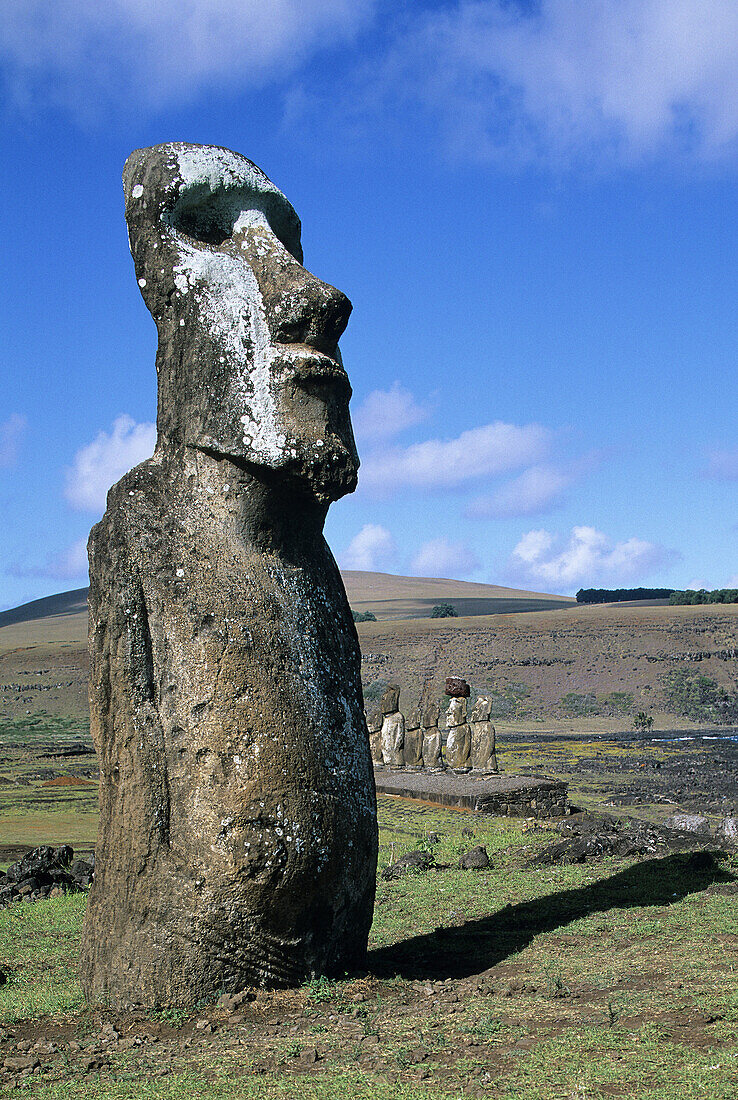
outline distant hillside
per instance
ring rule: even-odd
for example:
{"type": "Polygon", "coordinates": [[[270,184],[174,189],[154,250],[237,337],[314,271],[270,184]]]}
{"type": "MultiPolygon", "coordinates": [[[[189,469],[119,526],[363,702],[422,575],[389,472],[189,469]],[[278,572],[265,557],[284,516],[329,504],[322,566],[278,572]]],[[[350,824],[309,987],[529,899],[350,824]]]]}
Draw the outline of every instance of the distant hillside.
{"type": "MultiPolygon", "coordinates": [[[[548,610],[577,604],[573,598],[448,579],[409,577],[389,574],[357,571],[342,571],[350,606],[358,611],[372,611],[379,620],[430,617],[433,607],[440,602],[451,602],[460,617],[533,610],[548,610]]],[[[83,588],[46,597],[0,613],[0,630],[8,626],[63,616],[79,616],[79,638],[86,638],[87,589],[83,588]]]]}
{"type": "Polygon", "coordinates": [[[24,604],[17,607],[0,613],[0,628],[14,624],[28,622],[53,616],[87,613],[87,587],[41,598],[24,604]]]}
{"type": "MultiPolygon", "coordinates": [[[[558,597],[449,580],[348,572],[344,575],[353,608],[375,611],[378,621],[358,624],[365,698],[371,706],[390,680],[401,684],[403,706],[413,708],[423,693],[441,696],[446,675],[465,675],[475,692],[491,694],[497,727],[553,729],[628,730],[637,711],[647,711],[661,730],[716,723],[708,705],[692,718],[695,689],[737,707],[738,605],[660,606],[617,604],[583,605],[558,597]],[[429,610],[435,602],[450,602],[463,612],[467,606],[494,607],[494,613],[444,619],[431,619],[429,610]]],[[[46,714],[85,719],[88,712],[85,590],[40,599],[0,617],[0,717],[12,718],[46,714]]]]}
{"type": "Polygon", "coordinates": [[[351,607],[357,611],[372,611],[379,620],[429,618],[434,606],[442,602],[449,602],[460,616],[476,616],[521,611],[548,610],[576,605],[574,598],[503,587],[494,585],[440,578],[406,577],[383,573],[354,571],[346,570],[342,575],[351,607]]]}

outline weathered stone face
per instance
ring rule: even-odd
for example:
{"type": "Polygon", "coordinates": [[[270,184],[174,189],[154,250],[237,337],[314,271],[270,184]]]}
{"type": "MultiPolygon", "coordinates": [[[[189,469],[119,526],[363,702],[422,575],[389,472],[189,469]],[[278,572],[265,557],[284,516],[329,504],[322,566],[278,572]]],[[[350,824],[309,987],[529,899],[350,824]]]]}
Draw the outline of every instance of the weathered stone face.
{"type": "Polygon", "coordinates": [[[426,727],[423,732],[422,745],[422,761],[423,767],[429,770],[438,771],[443,769],[442,748],[442,742],[441,733],[437,726],[432,727],[426,727]]]}
{"type": "Polygon", "coordinates": [[[126,165],[126,202],[137,277],[159,328],[159,437],[156,454],[112,487],[105,516],[90,534],[90,724],[100,760],[100,819],[95,880],[89,896],[80,969],[88,998],[104,997],[114,1005],[190,1005],[217,992],[294,984],[314,975],[342,973],[362,964],[372,915],[377,848],[375,792],[362,699],[358,640],[338,570],[321,534],[328,500],[351,488],[356,468],[347,410],[348,386],[337,374],[334,342],[348,315],[346,300],[299,267],[299,222],[286,201],[255,165],[225,150],[176,145],[135,152],[126,165]],[[297,378],[314,353],[333,360],[328,381],[297,378]]]}
{"type": "Polygon", "coordinates": [[[446,747],[446,763],[448,768],[460,771],[468,771],[470,767],[469,761],[471,748],[471,733],[469,725],[465,723],[449,728],[446,747]]]}
{"type": "Polygon", "coordinates": [[[124,169],[126,216],[139,287],[158,328],[159,438],[245,461],[295,480],[325,502],[354,490],[358,463],[348,410],[351,391],[337,345],[352,309],[346,295],[311,275],[301,264],[300,222],[288,201],[258,168],[244,157],[223,148],[172,143],[132,153],[124,169]]]}
{"type": "Polygon", "coordinates": [[[431,701],[424,706],[422,714],[422,727],[425,729],[434,729],[438,724],[440,716],[440,708],[437,702],[431,701]]]}
{"type": "Polygon", "coordinates": [[[475,702],[471,712],[470,719],[473,722],[482,722],[488,720],[490,716],[492,704],[491,697],[479,696],[475,702]]]}
{"type": "Polygon", "coordinates": [[[395,714],[399,709],[400,686],[396,684],[389,684],[382,695],[379,706],[380,711],[384,715],[395,714]]]}
{"type": "Polygon", "coordinates": [[[375,765],[379,765],[383,764],[382,742],[382,730],[384,715],[379,711],[375,711],[368,715],[367,720],[367,725],[369,736],[371,758],[375,765]]]}
{"type": "Polygon", "coordinates": [[[423,736],[420,727],[416,726],[411,729],[406,728],[404,737],[403,756],[403,762],[406,767],[417,768],[422,767],[423,761],[422,751],[423,741],[423,736]]]}
{"type": "Polygon", "coordinates": [[[450,729],[461,724],[466,722],[467,714],[467,705],[465,697],[456,697],[450,699],[446,717],[446,728],[450,729]]]}
{"type": "Polygon", "coordinates": [[[496,755],[496,733],[495,728],[490,721],[474,721],[470,722],[471,738],[471,747],[470,762],[473,770],[479,772],[487,774],[493,774],[498,772],[498,765],[496,755]]]}
{"type": "Polygon", "coordinates": [[[398,711],[392,714],[385,715],[382,727],[381,736],[382,756],[384,764],[394,767],[402,767],[404,763],[405,720],[401,712],[398,711]]]}

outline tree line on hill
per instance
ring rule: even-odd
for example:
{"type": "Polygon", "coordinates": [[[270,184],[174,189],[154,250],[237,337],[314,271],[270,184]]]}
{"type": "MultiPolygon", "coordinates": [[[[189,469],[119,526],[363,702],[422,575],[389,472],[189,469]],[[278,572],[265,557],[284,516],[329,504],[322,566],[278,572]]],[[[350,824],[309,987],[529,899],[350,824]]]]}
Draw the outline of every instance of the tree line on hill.
{"type": "Polygon", "coordinates": [[[670,588],[641,588],[627,589],[580,589],[576,594],[576,599],[578,603],[590,604],[658,599],[669,599],[675,591],[670,588]]]}
{"type": "Polygon", "coordinates": [[[738,603],[738,589],[730,588],[711,590],[678,590],[663,588],[641,588],[627,589],[580,589],[576,594],[577,603],[590,604],[660,599],[668,599],[670,605],[725,604],[738,603]]]}
{"type": "Polygon", "coordinates": [[[722,604],[738,603],[738,589],[730,588],[707,590],[706,589],[677,591],[672,592],[669,599],[671,605],[722,604]]]}

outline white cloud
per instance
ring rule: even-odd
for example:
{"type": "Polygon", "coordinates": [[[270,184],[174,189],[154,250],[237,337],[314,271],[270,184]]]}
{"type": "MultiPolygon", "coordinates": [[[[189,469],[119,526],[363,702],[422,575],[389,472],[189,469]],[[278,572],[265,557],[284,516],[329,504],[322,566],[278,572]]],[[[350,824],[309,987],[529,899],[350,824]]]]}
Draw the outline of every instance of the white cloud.
{"type": "Polygon", "coordinates": [[[350,570],[375,571],[392,558],[395,552],[395,544],[390,532],[385,527],[375,524],[365,524],[359,533],[355,536],[342,556],[340,563],[342,568],[350,570]]]}
{"type": "Polygon", "coordinates": [[[27,424],[26,418],[18,414],[12,414],[7,420],[0,424],[0,467],[9,467],[15,464],[17,458],[20,441],[27,424]]]}
{"type": "Polygon", "coordinates": [[[439,114],[457,151],[477,157],[513,156],[561,162],[597,154],[633,161],[670,149],[708,159],[734,150],[738,131],[738,4],[731,0],[543,0],[531,6],[503,0],[462,0],[420,18],[403,41],[397,43],[387,67],[404,86],[404,93],[422,99],[439,114]]]}
{"type": "Polygon", "coordinates": [[[352,419],[357,439],[369,443],[381,441],[394,436],[426,419],[429,411],[417,402],[412,394],[401,386],[399,382],[395,382],[388,391],[376,390],[370,393],[352,415],[352,419]]]}
{"type": "Polygon", "coordinates": [[[505,484],[492,494],[479,497],[471,502],[466,512],[468,516],[475,518],[521,516],[539,513],[557,504],[563,493],[573,480],[572,474],[550,465],[541,464],[531,467],[515,478],[505,484]]]}
{"type": "Polygon", "coordinates": [[[186,0],[53,0],[4,0],[0,25],[0,62],[15,100],[52,102],[87,110],[91,96],[111,107],[119,103],[159,107],[192,100],[200,93],[211,88],[257,86],[275,74],[284,76],[317,50],[346,42],[371,18],[378,0],[186,0]]]}
{"type": "Polygon", "coordinates": [[[679,556],[654,543],[636,538],[614,543],[603,533],[590,526],[577,526],[572,529],[568,542],[561,549],[561,541],[545,530],[533,530],[524,535],[513,550],[509,565],[515,573],[531,581],[544,583],[549,587],[572,588],[578,585],[590,586],[599,583],[613,584],[633,581],[658,569],[667,567],[679,556]]]}
{"type": "Polygon", "coordinates": [[[718,480],[733,480],[738,479],[738,449],[712,449],[708,455],[708,465],[704,473],[706,477],[718,480]]]}
{"type": "Polygon", "coordinates": [[[451,488],[489,476],[497,475],[539,461],[550,447],[551,432],[537,424],[519,426],[498,422],[461,432],[461,436],[448,440],[433,439],[403,448],[391,448],[366,457],[360,473],[360,488],[377,493],[387,493],[406,487],[429,489],[451,488]]]}
{"type": "Polygon", "coordinates": [[[411,572],[415,575],[429,577],[451,578],[467,576],[480,567],[480,562],[474,553],[466,546],[460,542],[452,543],[443,537],[425,542],[411,562],[411,572]]]}
{"type": "Polygon", "coordinates": [[[79,450],[75,456],[73,468],[67,470],[65,497],[74,508],[99,513],[105,509],[107,491],[128,470],[151,456],[156,442],[156,426],[150,423],[136,423],[130,416],[122,415],[115,419],[111,434],[101,431],[93,442],[79,450]]]}

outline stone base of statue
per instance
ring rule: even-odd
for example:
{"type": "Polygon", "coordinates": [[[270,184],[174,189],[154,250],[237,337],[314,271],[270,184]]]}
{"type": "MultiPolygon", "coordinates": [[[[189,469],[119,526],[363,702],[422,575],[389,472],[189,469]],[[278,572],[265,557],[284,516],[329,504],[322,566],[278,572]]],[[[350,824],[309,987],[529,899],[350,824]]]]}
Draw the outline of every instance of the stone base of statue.
{"type": "Polygon", "coordinates": [[[479,777],[472,774],[458,774],[448,770],[442,772],[404,772],[375,772],[376,787],[378,795],[389,795],[500,816],[525,817],[544,819],[563,817],[568,813],[567,797],[568,785],[563,781],[547,776],[488,775],[479,777]]]}

